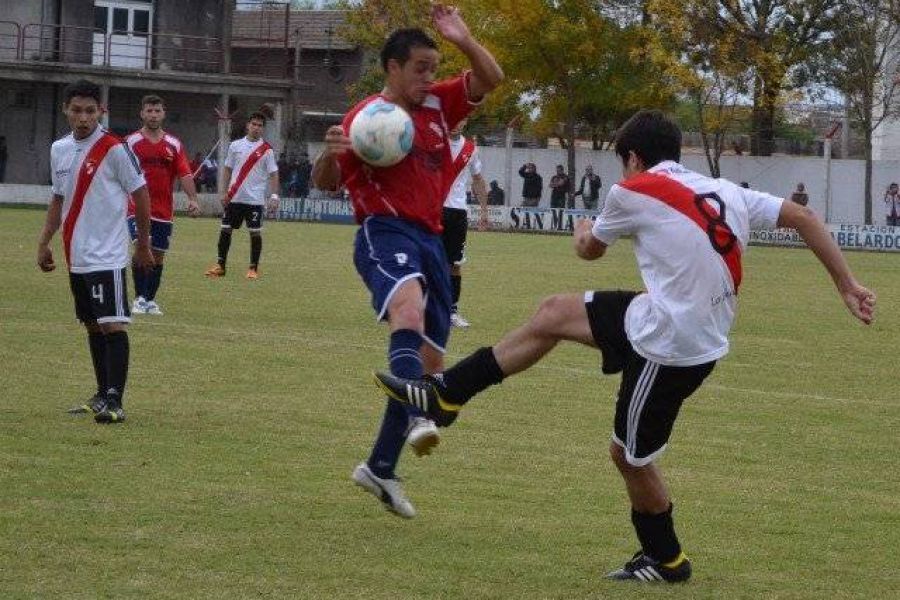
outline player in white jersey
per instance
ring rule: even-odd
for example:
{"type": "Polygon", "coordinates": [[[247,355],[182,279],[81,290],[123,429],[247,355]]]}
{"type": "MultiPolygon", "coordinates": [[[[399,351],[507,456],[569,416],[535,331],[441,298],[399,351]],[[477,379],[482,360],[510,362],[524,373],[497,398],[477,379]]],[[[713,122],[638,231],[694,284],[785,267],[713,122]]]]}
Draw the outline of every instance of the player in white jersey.
{"type": "Polygon", "coordinates": [[[742,254],[747,251],[750,228],[795,227],[829,273],[850,313],[867,325],[874,319],[875,295],[857,282],[837,246],[817,216],[804,206],[692,172],[680,165],[681,131],[659,111],[639,111],[617,134],[616,151],[624,163],[624,180],[611,188],[604,209],[594,223],[582,219],[574,231],[576,255],[585,260],[596,260],[621,236],[630,234],[646,292],[606,291],[555,295],[543,300],[536,314],[523,326],[511,332],[492,348],[482,348],[441,374],[421,381],[403,380],[379,372],[375,381],[395,398],[421,407],[441,426],[453,423],[462,405],[480,391],[532,366],[564,339],[600,349],[604,374],[622,372],[610,451],[613,460],[625,482],[632,508],[631,519],[642,549],[623,567],[609,574],[612,579],[677,582],[689,579],[692,565],[682,551],[674,529],[671,502],[655,458],[664,450],[682,402],[699,387],[728,349],[728,336],[734,317],[742,274],[742,254]]]}
{"type": "Polygon", "coordinates": [[[122,407],[129,361],[129,343],[126,326],[130,321],[127,298],[127,275],[129,236],[125,220],[129,194],[134,198],[138,234],[134,260],[136,268],[149,269],[154,265],[150,244],[150,202],[145,180],[136,158],[120,140],[99,126],[98,120],[103,111],[99,86],[83,79],[65,88],[63,109],[73,132],[52,144],[51,151],[52,196],[38,246],[37,263],[42,271],[49,272],[56,268],[49,242],[61,225],[63,242],[77,318],[83,323],[87,331],[97,386],[96,395],[87,403],[71,409],[71,413],[94,413],[95,421],[103,423],[118,423],[126,418],[122,407]]]}
{"type": "Polygon", "coordinates": [[[278,201],[277,191],[279,187],[278,170],[273,149],[262,137],[267,117],[261,111],[250,114],[246,127],[246,137],[233,141],[228,149],[224,166],[224,180],[229,182],[227,190],[221,199],[224,208],[218,245],[218,262],[207,270],[206,277],[217,278],[225,276],[227,257],[231,242],[232,232],[246,222],[250,236],[251,248],[250,263],[246,278],[255,281],[259,276],[258,266],[262,248],[262,222],[265,209],[267,187],[270,193],[269,200],[274,203],[278,201]]]}
{"type": "Polygon", "coordinates": [[[466,138],[460,133],[465,125],[465,120],[450,132],[450,147],[452,164],[449,176],[454,178],[444,204],[442,218],[443,229],[442,240],[449,265],[452,287],[451,324],[456,327],[466,328],[470,323],[459,314],[458,305],[461,293],[461,276],[462,266],[466,260],[465,249],[468,227],[467,196],[470,187],[481,207],[480,229],[486,228],[487,220],[487,186],[482,174],[482,163],[474,140],[466,138]]]}

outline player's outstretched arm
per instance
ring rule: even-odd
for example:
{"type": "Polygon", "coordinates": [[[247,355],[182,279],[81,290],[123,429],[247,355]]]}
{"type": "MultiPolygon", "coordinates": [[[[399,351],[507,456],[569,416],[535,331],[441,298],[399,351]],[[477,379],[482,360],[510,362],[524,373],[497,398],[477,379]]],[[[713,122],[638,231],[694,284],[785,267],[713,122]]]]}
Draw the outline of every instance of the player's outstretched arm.
{"type": "Polygon", "coordinates": [[[37,255],[37,264],[40,269],[45,272],[49,272],[55,270],[55,264],[53,258],[52,251],[49,246],[51,240],[61,224],[61,216],[63,200],[62,196],[54,194],[49,204],[47,212],[44,226],[39,237],[37,255]]]}
{"type": "Polygon", "coordinates": [[[777,226],[795,228],[830,274],[838,291],[851,314],[867,325],[873,323],[876,298],[874,293],[858,283],[839,248],[819,218],[811,209],[786,200],[782,205],[777,226]]]}
{"type": "Polygon", "coordinates": [[[328,191],[337,191],[340,187],[340,181],[341,173],[337,158],[342,153],[350,150],[352,146],[349,138],[345,135],[342,127],[337,124],[328,128],[325,137],[325,148],[316,159],[312,171],[311,176],[314,186],[318,189],[328,191]]]}
{"type": "Polygon", "coordinates": [[[468,91],[470,100],[479,100],[498,86],[504,78],[504,73],[492,55],[474,39],[456,7],[448,6],[436,2],[432,7],[432,20],[435,28],[443,38],[452,43],[469,59],[472,68],[468,91]]]}

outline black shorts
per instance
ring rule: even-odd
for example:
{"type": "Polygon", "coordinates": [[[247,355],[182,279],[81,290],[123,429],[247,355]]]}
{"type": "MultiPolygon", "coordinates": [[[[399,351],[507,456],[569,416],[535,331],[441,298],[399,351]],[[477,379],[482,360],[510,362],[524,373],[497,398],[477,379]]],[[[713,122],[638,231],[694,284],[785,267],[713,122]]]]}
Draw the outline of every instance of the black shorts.
{"type": "Polygon", "coordinates": [[[442,219],[443,225],[442,241],[448,262],[453,265],[462,265],[465,261],[465,249],[468,226],[468,211],[464,209],[445,208],[443,210],[443,215],[442,219]]]}
{"type": "Polygon", "coordinates": [[[588,317],[594,339],[602,354],[602,371],[608,374],[622,372],[615,413],[613,441],[624,449],[626,460],[634,466],[643,466],[654,460],[665,448],[682,403],[699,387],[715,366],[715,361],[687,367],[666,366],[644,358],[636,352],[627,338],[624,325],[626,309],[638,293],[627,291],[586,292],[585,300],[588,317]]]}
{"type": "Polygon", "coordinates": [[[239,229],[244,221],[246,222],[248,230],[252,232],[262,230],[264,206],[258,205],[253,205],[242,203],[230,202],[225,208],[221,223],[222,229],[239,229]]]}
{"type": "Polygon", "coordinates": [[[126,269],[112,270],[85,273],[69,273],[70,286],[74,299],[76,318],[83,323],[127,323],[131,321],[129,306],[127,300],[127,284],[126,269]]]}

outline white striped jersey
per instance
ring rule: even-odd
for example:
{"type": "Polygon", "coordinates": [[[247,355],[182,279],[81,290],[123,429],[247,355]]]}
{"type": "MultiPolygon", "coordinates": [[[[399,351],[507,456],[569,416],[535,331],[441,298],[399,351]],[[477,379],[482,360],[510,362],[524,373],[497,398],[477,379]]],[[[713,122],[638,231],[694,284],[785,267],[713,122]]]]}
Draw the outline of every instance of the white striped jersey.
{"type": "Polygon", "coordinates": [[[451,138],[449,143],[452,162],[452,169],[449,176],[455,176],[443,207],[466,210],[467,192],[471,186],[473,177],[482,173],[482,164],[477,147],[463,136],[460,136],[456,139],[451,138]]]}
{"type": "Polygon", "coordinates": [[[228,185],[229,189],[237,183],[240,183],[231,200],[233,202],[260,206],[264,205],[267,197],[268,176],[278,171],[273,149],[269,148],[259,157],[254,158],[255,163],[246,174],[242,182],[238,182],[243,167],[257,149],[265,143],[262,138],[254,142],[250,141],[247,136],[231,142],[226,155],[225,166],[231,169],[231,179],[228,185]]]}
{"type": "Polygon", "coordinates": [[[63,198],[62,215],[63,242],[70,273],[82,273],[125,268],[129,262],[128,248],[130,239],[126,224],[126,212],[129,194],[147,185],[136,158],[119,139],[98,126],[87,138],[77,140],[70,134],[54,142],[50,150],[52,193],[63,198]]]}
{"type": "Polygon", "coordinates": [[[639,269],[647,292],[636,297],[626,311],[625,330],[634,349],[645,358],[668,366],[691,366],[716,360],[728,353],[728,334],[733,323],[742,276],[742,255],[746,250],[751,228],[773,228],[776,224],[783,200],[765,193],[742,188],[727,180],[711,178],[689,170],[676,162],[666,161],[642,173],[622,181],[611,188],[605,206],[593,225],[593,235],[607,246],[623,235],[632,235],[639,269]]]}

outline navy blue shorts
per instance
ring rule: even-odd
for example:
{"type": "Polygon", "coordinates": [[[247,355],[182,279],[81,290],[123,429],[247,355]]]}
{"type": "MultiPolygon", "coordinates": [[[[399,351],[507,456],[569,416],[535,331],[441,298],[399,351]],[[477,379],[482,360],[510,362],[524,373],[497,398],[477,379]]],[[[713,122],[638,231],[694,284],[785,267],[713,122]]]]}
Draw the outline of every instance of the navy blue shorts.
{"type": "Polygon", "coordinates": [[[411,279],[418,279],[422,285],[426,301],[425,312],[425,340],[439,351],[444,353],[449,336],[452,298],[449,270],[441,237],[399,218],[377,216],[367,218],[357,233],[355,241],[354,263],[356,268],[372,295],[372,304],[379,320],[387,319],[387,307],[393,295],[401,284],[411,279]]]}
{"type": "MultiPolygon", "coordinates": [[[[152,249],[162,252],[168,251],[173,228],[173,222],[158,221],[151,219],[151,245],[152,249]]],[[[133,243],[137,238],[136,220],[134,216],[129,216],[127,220],[128,227],[133,243]]]]}

